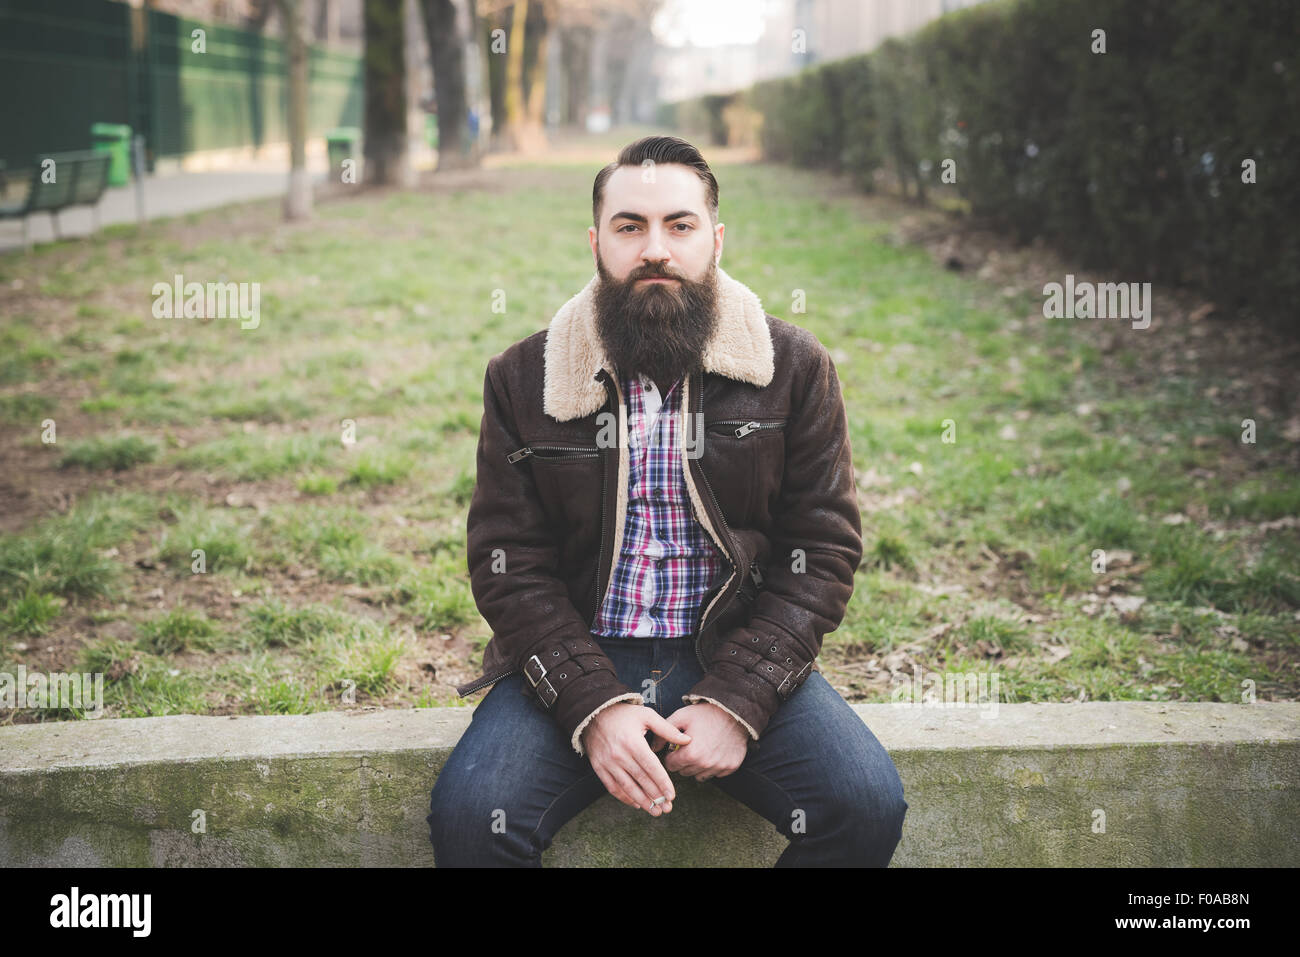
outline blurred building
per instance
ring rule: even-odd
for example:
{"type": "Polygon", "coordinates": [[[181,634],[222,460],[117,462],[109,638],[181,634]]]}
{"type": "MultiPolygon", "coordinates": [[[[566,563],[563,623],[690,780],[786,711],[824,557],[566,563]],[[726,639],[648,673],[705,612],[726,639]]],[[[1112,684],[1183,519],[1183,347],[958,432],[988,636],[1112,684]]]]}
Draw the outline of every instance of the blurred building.
{"type": "Polygon", "coordinates": [[[765,29],[757,44],[727,44],[712,46],[657,47],[656,70],[660,80],[659,93],[668,103],[709,93],[730,93],[750,86],[755,82],[794,73],[811,65],[871,51],[886,39],[910,33],[948,12],[980,3],[985,0],[755,0],[762,4],[765,29]]]}

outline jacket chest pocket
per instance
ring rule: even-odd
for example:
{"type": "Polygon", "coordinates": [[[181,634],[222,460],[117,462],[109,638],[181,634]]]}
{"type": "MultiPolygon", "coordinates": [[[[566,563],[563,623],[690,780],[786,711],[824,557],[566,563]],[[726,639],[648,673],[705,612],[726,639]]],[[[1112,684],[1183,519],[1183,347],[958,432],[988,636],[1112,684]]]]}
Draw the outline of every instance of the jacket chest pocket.
{"type": "Polygon", "coordinates": [[[782,417],[716,420],[705,424],[704,448],[701,462],[718,502],[729,522],[741,527],[761,526],[780,489],[785,457],[785,429],[789,419],[782,417]]]}
{"type": "Polygon", "coordinates": [[[603,500],[603,472],[602,453],[597,447],[551,443],[537,443],[527,445],[507,455],[507,461],[513,468],[528,468],[531,472],[540,502],[550,525],[565,543],[565,551],[580,554],[598,544],[600,511],[603,500]]]}

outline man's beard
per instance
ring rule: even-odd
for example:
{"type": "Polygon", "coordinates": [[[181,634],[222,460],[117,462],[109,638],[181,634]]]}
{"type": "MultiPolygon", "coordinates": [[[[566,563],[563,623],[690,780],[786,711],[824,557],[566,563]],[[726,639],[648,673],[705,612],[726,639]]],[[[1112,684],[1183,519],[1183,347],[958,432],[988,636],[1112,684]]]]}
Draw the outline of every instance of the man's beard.
{"type": "Polygon", "coordinates": [[[645,264],[632,271],[624,281],[618,281],[606,270],[598,255],[597,265],[600,278],[594,293],[597,329],[608,357],[620,376],[646,375],[666,389],[682,375],[701,368],[704,349],[714,331],[717,320],[716,262],[711,259],[704,279],[693,281],[677,271],[670,272],[661,263],[645,264]],[[637,283],[640,278],[666,276],[677,279],[679,283],[637,283]]]}

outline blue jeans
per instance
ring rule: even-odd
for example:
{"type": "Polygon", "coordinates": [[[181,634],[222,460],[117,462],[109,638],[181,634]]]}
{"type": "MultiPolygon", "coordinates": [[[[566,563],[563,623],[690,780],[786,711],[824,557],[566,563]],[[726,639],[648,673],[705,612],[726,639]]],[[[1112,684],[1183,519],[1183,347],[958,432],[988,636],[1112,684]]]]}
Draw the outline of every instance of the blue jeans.
{"type": "MultiPolygon", "coordinates": [[[[707,780],[773,823],[790,841],[775,866],[886,866],[898,844],[906,808],[900,776],[883,746],[848,704],[815,669],[774,715],[758,741],[751,741],[746,759],[733,774],[707,780]]],[[[607,791],[585,757],[578,754],[519,674],[498,680],[474,710],[471,723],[447,761],[433,789],[428,819],[436,866],[541,866],[541,856],[561,827],[607,791]]],[[[665,717],[684,706],[681,697],[703,676],[690,638],[594,638],[614,663],[620,681],[649,698],[646,703],[665,717]],[[647,679],[655,683],[652,698],[645,692],[647,679]]]]}

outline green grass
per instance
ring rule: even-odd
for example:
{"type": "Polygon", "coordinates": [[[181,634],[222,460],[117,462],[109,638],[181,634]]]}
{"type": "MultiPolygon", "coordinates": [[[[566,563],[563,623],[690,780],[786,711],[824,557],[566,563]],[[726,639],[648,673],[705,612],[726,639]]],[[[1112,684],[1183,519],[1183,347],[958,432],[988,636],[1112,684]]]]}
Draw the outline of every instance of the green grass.
{"type": "Polygon", "coordinates": [[[393,485],[401,482],[411,473],[415,466],[414,456],[401,451],[368,449],[359,453],[357,460],[351,465],[343,484],[353,484],[364,488],[379,485],[393,485]]]}
{"type": "Polygon", "coordinates": [[[112,595],[123,577],[123,568],[106,553],[124,543],[132,534],[148,525],[155,513],[157,504],[151,497],[137,493],[92,494],[67,514],[44,519],[25,531],[0,536],[0,597],[6,601],[5,613],[11,613],[15,602],[29,601],[32,594],[36,592],[70,598],[87,598],[112,595]]]}
{"type": "Polygon", "coordinates": [[[44,593],[30,587],[25,593],[9,602],[0,615],[0,633],[24,636],[39,636],[49,631],[49,623],[58,616],[63,600],[57,596],[44,593]]]}
{"type": "Polygon", "coordinates": [[[344,457],[336,437],[317,434],[295,434],[283,436],[236,431],[185,450],[173,452],[167,461],[180,468],[202,470],[238,481],[256,481],[299,473],[332,465],[341,467],[344,457]]]}
{"type": "Polygon", "coordinates": [[[156,556],[166,569],[175,575],[231,572],[252,567],[258,555],[249,539],[249,534],[254,522],[242,510],[189,504],[174,512],[175,522],[161,530],[156,556]]]}
{"type": "Polygon", "coordinates": [[[137,642],[138,647],[157,655],[163,656],[193,649],[211,649],[218,630],[214,623],[203,614],[184,607],[177,607],[142,624],[137,642]]]}
{"type": "Polygon", "coordinates": [[[328,581],[364,585],[394,584],[410,566],[410,560],[386,546],[375,534],[376,522],[369,516],[341,506],[316,506],[303,504],[292,508],[281,508],[265,517],[259,537],[267,546],[260,552],[269,561],[285,566],[298,559],[310,562],[328,581]]]}
{"type": "Polygon", "coordinates": [[[37,393],[17,393],[9,395],[0,395],[0,419],[16,422],[27,421],[35,425],[39,424],[40,420],[50,415],[57,407],[57,402],[53,396],[37,393]]]}
{"type": "Polygon", "coordinates": [[[296,482],[297,489],[306,494],[316,496],[327,496],[332,495],[338,491],[339,483],[337,479],[321,473],[312,473],[301,477],[296,482]]]}
{"type": "Polygon", "coordinates": [[[350,617],[336,610],[320,606],[293,607],[274,597],[246,609],[246,621],[240,632],[241,637],[250,646],[263,649],[300,646],[317,639],[345,632],[350,626],[350,617]]]}
{"type": "Polygon", "coordinates": [[[105,438],[95,438],[72,442],[59,461],[60,468],[80,467],[92,470],[108,470],[124,471],[137,464],[153,461],[159,452],[158,443],[133,435],[105,438]]]}

